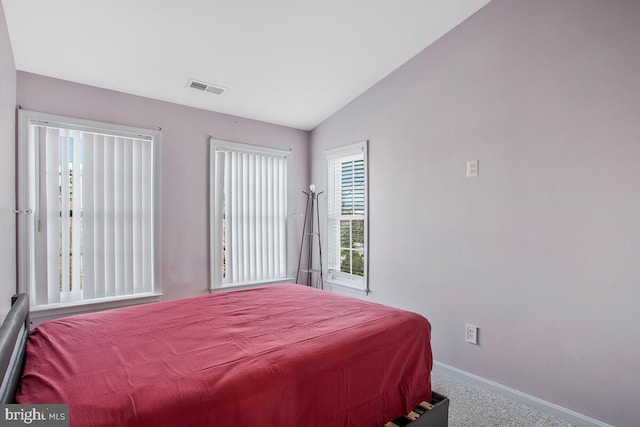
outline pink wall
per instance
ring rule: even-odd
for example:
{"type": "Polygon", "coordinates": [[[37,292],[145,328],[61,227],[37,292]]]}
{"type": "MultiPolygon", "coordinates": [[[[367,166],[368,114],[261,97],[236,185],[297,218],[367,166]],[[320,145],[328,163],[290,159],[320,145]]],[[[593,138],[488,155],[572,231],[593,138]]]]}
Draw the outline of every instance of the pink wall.
{"type": "Polygon", "coordinates": [[[0,321],[4,318],[10,306],[10,298],[15,292],[16,274],[15,264],[16,260],[15,221],[15,159],[15,132],[16,72],[15,65],[3,8],[0,2],[0,321]]]}
{"type": "Polygon", "coordinates": [[[640,335],[637,328],[640,293],[640,22],[640,2],[632,0],[545,0],[531,1],[495,0],[312,131],[312,181],[325,182],[324,150],[368,138],[370,175],[370,299],[420,312],[432,320],[434,359],[619,427],[638,426],[640,335]],[[480,325],[479,347],[464,342],[465,322],[480,325]],[[480,177],[465,178],[465,162],[474,159],[480,159],[480,177]]]}
{"type": "MultiPolygon", "coordinates": [[[[293,158],[291,175],[293,208],[294,215],[303,212],[305,200],[301,191],[308,187],[308,132],[150,99],[18,71],[17,86],[17,103],[24,109],[48,113],[147,128],[162,128],[160,195],[161,199],[160,220],[160,278],[165,300],[208,293],[209,283],[208,196],[208,137],[285,149],[291,148],[293,158]]],[[[302,224],[300,218],[293,218],[293,250],[290,265],[293,270],[297,267],[297,246],[302,224]]]]}

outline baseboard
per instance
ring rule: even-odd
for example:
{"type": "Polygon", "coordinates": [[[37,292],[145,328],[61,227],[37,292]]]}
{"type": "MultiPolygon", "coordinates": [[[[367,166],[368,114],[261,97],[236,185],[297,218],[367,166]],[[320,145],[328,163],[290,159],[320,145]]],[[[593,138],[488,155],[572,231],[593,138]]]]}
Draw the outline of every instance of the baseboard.
{"type": "Polygon", "coordinates": [[[460,378],[471,384],[536,409],[560,419],[567,421],[579,427],[613,427],[613,426],[552,403],[527,394],[481,377],[434,360],[434,370],[460,378]]]}

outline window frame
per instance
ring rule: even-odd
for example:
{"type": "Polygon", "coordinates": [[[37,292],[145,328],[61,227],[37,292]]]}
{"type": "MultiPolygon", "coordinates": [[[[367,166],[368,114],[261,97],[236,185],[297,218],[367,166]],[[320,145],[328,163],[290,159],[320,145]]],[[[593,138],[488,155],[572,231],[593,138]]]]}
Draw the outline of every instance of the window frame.
{"type": "MultiPolygon", "coordinates": [[[[364,222],[364,247],[363,251],[364,261],[364,271],[362,276],[346,273],[339,270],[332,270],[330,267],[330,262],[326,262],[326,282],[330,285],[336,285],[354,290],[360,291],[366,294],[370,292],[368,277],[369,253],[369,225],[368,221],[369,215],[369,177],[368,154],[368,140],[367,140],[331,149],[325,151],[325,162],[326,172],[325,174],[327,193],[326,228],[327,232],[326,242],[327,252],[327,259],[331,260],[334,255],[331,251],[334,247],[340,252],[340,244],[332,245],[330,241],[332,225],[333,220],[330,216],[329,205],[334,202],[330,193],[329,177],[330,170],[329,163],[357,155],[362,154],[363,158],[364,172],[364,214],[362,215],[364,222]]],[[[358,215],[338,215],[335,220],[340,222],[342,216],[352,220],[358,215]]],[[[340,235],[336,236],[338,243],[340,240],[340,235]]]]}
{"type": "Polygon", "coordinates": [[[35,161],[32,157],[38,152],[30,140],[30,124],[47,123],[58,124],[76,130],[92,132],[102,132],[109,135],[120,136],[147,136],[152,142],[152,155],[151,164],[153,168],[152,175],[153,220],[152,229],[153,249],[151,254],[152,291],[148,292],[42,305],[33,305],[33,298],[30,298],[30,309],[33,318],[43,317],[125,306],[134,304],[159,300],[162,293],[158,258],[160,253],[159,226],[160,202],[159,189],[161,133],[160,129],[148,129],[96,121],[19,109],[18,116],[18,174],[17,196],[18,206],[17,212],[18,258],[17,266],[18,280],[18,291],[31,293],[31,285],[36,276],[35,271],[35,263],[32,258],[35,257],[35,224],[29,224],[30,220],[35,222],[33,192],[36,188],[30,188],[31,175],[41,172],[34,170],[35,161]]]}
{"type": "Polygon", "coordinates": [[[293,151],[289,149],[283,149],[218,139],[210,136],[209,141],[209,226],[210,254],[209,268],[210,272],[210,292],[226,291],[280,283],[290,282],[295,279],[292,275],[291,251],[293,247],[292,242],[292,230],[291,175],[291,166],[293,162],[293,151]],[[224,283],[221,270],[222,250],[222,224],[218,224],[217,217],[223,217],[219,210],[223,208],[216,206],[216,192],[220,185],[224,186],[224,182],[218,183],[216,177],[216,149],[228,149],[241,152],[285,157],[286,166],[285,193],[286,200],[285,249],[284,253],[285,259],[285,277],[244,282],[224,283]]]}

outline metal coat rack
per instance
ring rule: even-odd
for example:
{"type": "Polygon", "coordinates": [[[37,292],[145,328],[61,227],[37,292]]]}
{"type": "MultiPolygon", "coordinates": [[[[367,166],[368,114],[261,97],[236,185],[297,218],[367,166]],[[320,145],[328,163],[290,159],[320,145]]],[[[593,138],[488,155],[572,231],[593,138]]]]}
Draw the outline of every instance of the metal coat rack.
{"type": "Polygon", "coordinates": [[[303,278],[306,274],[306,285],[312,287],[323,289],[323,276],[322,253],[320,233],[319,205],[318,198],[323,192],[315,193],[315,185],[311,184],[309,193],[303,191],[307,198],[300,249],[298,267],[296,278],[296,283],[298,283],[302,272],[303,278]],[[301,261],[303,251],[305,247],[305,237],[307,240],[307,247],[308,255],[306,268],[302,268],[301,261]],[[319,269],[313,269],[314,244],[318,245],[318,251],[319,269]],[[316,274],[315,285],[313,282],[313,275],[316,274]],[[313,228],[317,224],[317,231],[313,228]],[[309,231],[306,230],[309,224],[309,231]]]}

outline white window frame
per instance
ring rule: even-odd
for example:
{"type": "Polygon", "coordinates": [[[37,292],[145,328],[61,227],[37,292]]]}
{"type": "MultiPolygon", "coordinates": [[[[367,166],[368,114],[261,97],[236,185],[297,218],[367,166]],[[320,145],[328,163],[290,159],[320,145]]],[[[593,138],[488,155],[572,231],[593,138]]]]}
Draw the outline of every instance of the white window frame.
{"type": "Polygon", "coordinates": [[[46,123],[59,124],[77,130],[83,130],[93,132],[102,132],[109,135],[143,137],[152,139],[152,152],[153,220],[152,230],[153,250],[151,263],[152,269],[152,292],[141,293],[43,305],[35,305],[31,297],[31,317],[35,318],[69,314],[131,305],[138,303],[157,301],[162,295],[158,259],[160,249],[159,240],[159,183],[160,169],[159,165],[161,137],[161,131],[95,121],[38,112],[19,109],[18,122],[18,207],[15,212],[19,214],[17,219],[18,239],[18,291],[30,293],[32,284],[35,279],[35,263],[31,261],[35,254],[35,197],[30,186],[31,176],[40,172],[32,169],[35,163],[32,157],[37,152],[35,147],[31,146],[29,126],[35,123],[46,123]]]}
{"type": "Polygon", "coordinates": [[[287,150],[217,139],[210,137],[209,176],[209,214],[210,260],[210,291],[213,292],[238,289],[261,286],[271,284],[291,282],[293,280],[291,268],[291,252],[292,248],[291,233],[291,169],[293,154],[291,149],[287,150]],[[223,206],[216,203],[221,197],[218,193],[223,191],[224,182],[217,179],[216,164],[216,150],[226,150],[283,157],[286,159],[286,165],[287,175],[285,179],[286,214],[285,237],[286,247],[285,252],[285,276],[262,280],[225,283],[222,274],[222,258],[223,206]]]}
{"type": "MultiPolygon", "coordinates": [[[[368,278],[369,252],[368,211],[369,174],[368,165],[368,141],[365,140],[360,142],[328,150],[325,152],[326,162],[326,171],[327,205],[326,220],[327,240],[326,246],[329,260],[334,256],[330,251],[335,247],[340,245],[333,245],[328,240],[331,236],[330,229],[332,221],[329,210],[329,203],[335,203],[331,200],[334,195],[330,194],[329,173],[329,162],[353,156],[361,153],[363,155],[364,171],[364,184],[365,188],[364,197],[365,206],[364,211],[364,276],[359,276],[350,274],[337,270],[330,269],[330,262],[326,262],[326,282],[330,285],[336,285],[364,292],[367,295],[369,291],[368,278]]],[[[341,239],[338,234],[337,239],[341,239]]]]}

